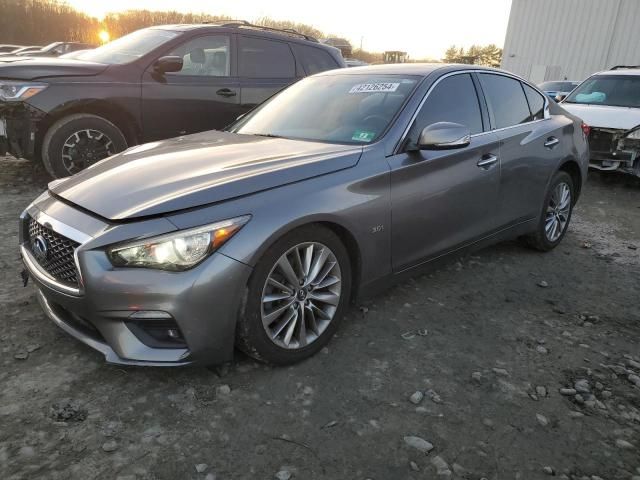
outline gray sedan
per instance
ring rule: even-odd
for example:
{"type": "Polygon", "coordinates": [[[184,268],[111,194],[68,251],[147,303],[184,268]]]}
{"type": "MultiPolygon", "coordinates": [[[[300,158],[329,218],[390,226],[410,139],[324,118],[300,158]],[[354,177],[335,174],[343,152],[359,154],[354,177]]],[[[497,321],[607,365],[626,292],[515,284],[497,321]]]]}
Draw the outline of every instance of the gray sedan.
{"type": "Polygon", "coordinates": [[[587,126],[552,102],[533,85],[501,70],[462,66],[409,64],[354,68],[327,72],[299,81],[248,114],[226,131],[213,131],[137,146],[100,162],[70,178],[56,181],[21,214],[20,250],[26,269],[24,280],[33,279],[45,315],[70,334],[102,353],[110,363],[155,365],[212,364],[230,360],[235,345],[257,359],[277,364],[296,362],[314,354],[330,340],[353,297],[372,294],[392,282],[432,266],[437,260],[507,239],[521,237],[527,245],[545,252],[561,243],[588,171],[587,126]]]}

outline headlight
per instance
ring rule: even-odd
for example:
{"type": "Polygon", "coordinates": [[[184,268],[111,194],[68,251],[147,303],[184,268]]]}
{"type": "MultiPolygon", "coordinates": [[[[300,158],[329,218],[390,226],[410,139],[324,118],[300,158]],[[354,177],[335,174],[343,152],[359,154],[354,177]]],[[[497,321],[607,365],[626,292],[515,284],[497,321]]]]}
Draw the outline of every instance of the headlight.
{"type": "Polygon", "coordinates": [[[11,101],[23,101],[35,95],[45,89],[47,85],[42,83],[38,83],[18,81],[0,81],[0,100],[11,101]]]}
{"type": "Polygon", "coordinates": [[[638,128],[630,133],[624,137],[625,139],[640,140],[640,128],[638,128]]]}
{"type": "Polygon", "coordinates": [[[107,253],[113,265],[120,267],[140,267],[176,271],[186,270],[198,264],[232,237],[251,217],[247,215],[192,229],[180,231],[134,243],[109,249],[107,253]]]}

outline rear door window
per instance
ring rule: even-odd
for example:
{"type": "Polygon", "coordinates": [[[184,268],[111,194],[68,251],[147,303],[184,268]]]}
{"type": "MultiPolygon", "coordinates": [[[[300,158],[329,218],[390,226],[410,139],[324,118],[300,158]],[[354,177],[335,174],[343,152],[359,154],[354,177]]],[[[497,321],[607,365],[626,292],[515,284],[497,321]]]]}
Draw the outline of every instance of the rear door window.
{"type": "Polygon", "coordinates": [[[475,87],[469,74],[457,74],[442,80],[429,94],[418,114],[409,134],[409,138],[414,142],[418,140],[420,133],[425,127],[438,122],[452,122],[467,126],[472,134],[482,133],[483,127],[480,106],[475,87]]]}
{"type": "Polygon", "coordinates": [[[324,71],[337,68],[339,67],[338,63],[333,59],[329,53],[322,49],[303,45],[293,44],[291,45],[298,60],[302,65],[307,75],[312,75],[324,71]]]}
{"type": "Polygon", "coordinates": [[[295,78],[295,60],[292,52],[287,43],[254,37],[239,36],[239,57],[238,70],[239,76],[247,78],[295,78]]]}
{"type": "Polygon", "coordinates": [[[531,87],[523,83],[522,86],[525,92],[531,113],[530,120],[539,120],[544,118],[544,109],[545,101],[541,94],[531,87]]]}
{"type": "Polygon", "coordinates": [[[494,128],[500,129],[516,125],[530,121],[531,115],[525,94],[519,80],[501,75],[480,73],[482,74],[478,74],[485,97],[493,117],[494,128]]]}

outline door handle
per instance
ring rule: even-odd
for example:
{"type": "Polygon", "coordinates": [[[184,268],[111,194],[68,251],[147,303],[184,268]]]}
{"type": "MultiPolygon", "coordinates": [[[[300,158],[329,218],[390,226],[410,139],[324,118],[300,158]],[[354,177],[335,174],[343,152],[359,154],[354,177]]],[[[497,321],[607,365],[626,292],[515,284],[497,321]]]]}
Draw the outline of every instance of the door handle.
{"type": "Polygon", "coordinates": [[[496,155],[492,154],[486,154],[481,157],[483,158],[477,162],[477,166],[486,170],[488,169],[494,164],[498,161],[498,157],[496,155]]]}
{"type": "Polygon", "coordinates": [[[549,149],[552,149],[560,143],[559,139],[555,137],[551,136],[552,137],[548,137],[547,140],[544,144],[545,147],[549,149]]]}
{"type": "Polygon", "coordinates": [[[225,97],[231,97],[236,96],[236,92],[228,88],[223,88],[216,91],[216,94],[225,97]]]}

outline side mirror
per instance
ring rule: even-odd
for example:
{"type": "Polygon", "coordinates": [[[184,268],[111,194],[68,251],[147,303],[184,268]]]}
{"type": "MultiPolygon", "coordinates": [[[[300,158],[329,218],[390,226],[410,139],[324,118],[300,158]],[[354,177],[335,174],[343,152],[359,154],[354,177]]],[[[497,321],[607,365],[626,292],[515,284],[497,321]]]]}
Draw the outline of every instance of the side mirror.
{"type": "Polygon", "coordinates": [[[556,94],[555,100],[556,102],[560,102],[566,98],[568,96],[565,94],[558,94],[557,96],[556,94]]]}
{"type": "Polygon", "coordinates": [[[419,149],[423,150],[437,150],[463,148],[470,144],[470,131],[468,127],[460,124],[448,122],[438,122],[425,127],[422,131],[419,138],[418,145],[419,149]]]}
{"type": "Polygon", "coordinates": [[[153,69],[158,73],[163,74],[169,72],[176,72],[182,70],[183,66],[183,58],[179,56],[164,56],[155,61],[153,65],[153,69]]]}

